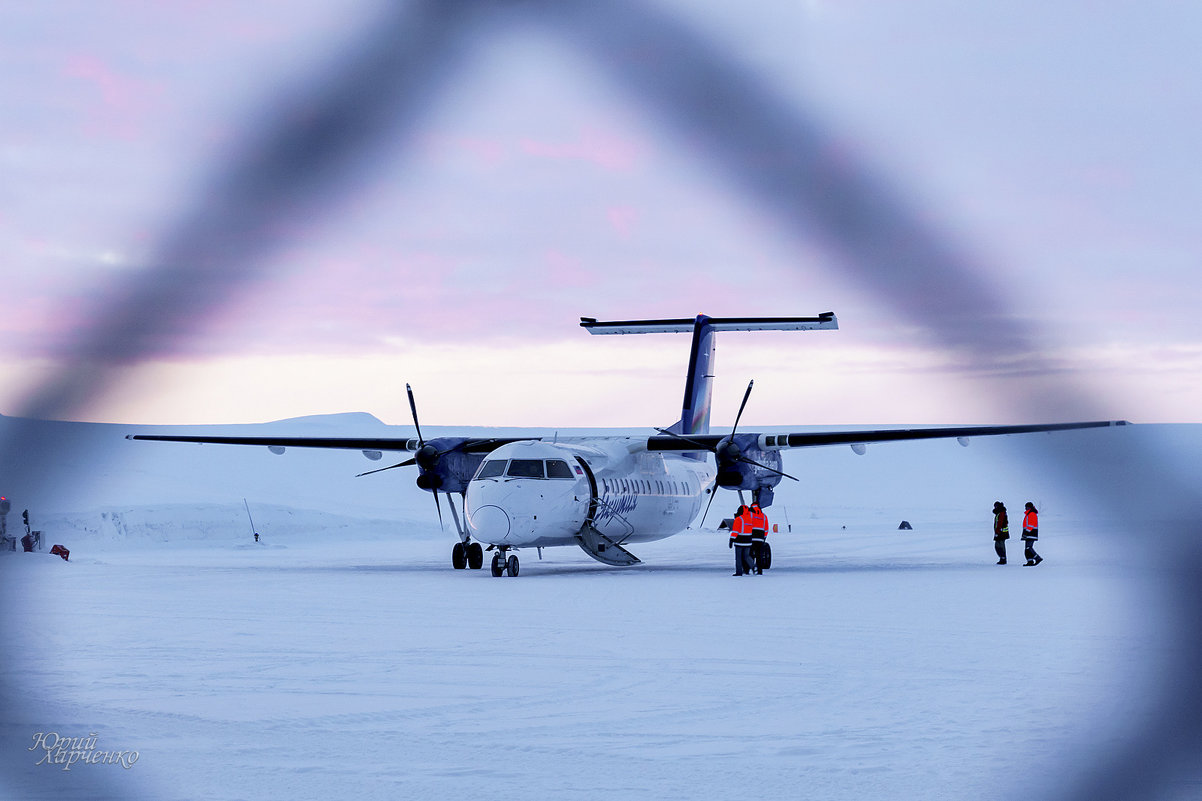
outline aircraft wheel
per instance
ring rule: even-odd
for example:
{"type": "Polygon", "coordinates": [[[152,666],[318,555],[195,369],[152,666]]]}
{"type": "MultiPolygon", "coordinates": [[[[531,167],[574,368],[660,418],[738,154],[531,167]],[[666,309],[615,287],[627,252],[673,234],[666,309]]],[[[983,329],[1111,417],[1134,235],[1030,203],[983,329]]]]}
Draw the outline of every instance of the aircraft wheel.
{"type": "Polygon", "coordinates": [[[516,555],[511,555],[507,562],[507,566],[508,576],[515,577],[519,575],[519,562],[516,555]]]}
{"type": "Polygon", "coordinates": [[[482,568],[484,558],[482,546],[478,543],[473,542],[466,546],[466,553],[467,563],[470,568],[474,570],[482,568]]]}
{"type": "Polygon", "coordinates": [[[770,545],[766,542],[761,545],[760,560],[760,566],[762,570],[768,570],[771,566],[772,557],[770,545]]]}
{"type": "Polygon", "coordinates": [[[467,565],[467,555],[464,546],[462,542],[458,542],[453,546],[452,555],[452,562],[453,568],[459,570],[464,569],[467,565]]]}
{"type": "Polygon", "coordinates": [[[505,565],[499,552],[494,554],[492,561],[491,568],[492,575],[495,577],[499,577],[503,575],[505,569],[505,565]]]}

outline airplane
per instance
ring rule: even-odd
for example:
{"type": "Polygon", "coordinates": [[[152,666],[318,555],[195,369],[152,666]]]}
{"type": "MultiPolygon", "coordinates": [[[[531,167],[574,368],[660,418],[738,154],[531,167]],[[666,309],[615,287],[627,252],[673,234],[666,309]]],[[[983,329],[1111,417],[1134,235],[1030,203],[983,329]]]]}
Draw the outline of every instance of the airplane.
{"type": "Polygon", "coordinates": [[[362,476],[402,467],[417,466],[417,486],[433,494],[441,523],[442,515],[438,492],[446,494],[459,539],[451,549],[454,569],[482,568],[485,550],[493,552],[491,572],[494,577],[519,575],[518,549],[575,546],[597,561],[610,566],[631,566],[642,562],[626,546],[663,539],[685,531],[722,488],[751,494],[753,502],[769,508],[781,479],[796,479],[783,471],[782,450],[845,444],[861,455],[870,443],[953,437],[966,446],[970,437],[1057,431],[1124,425],[1127,421],[782,433],[738,432],[738,425],[755,381],[748,384],[730,434],[709,433],[716,334],[731,331],[810,331],[838,329],[835,313],[825,312],[814,317],[708,317],[603,322],[582,316],[580,325],[592,335],[691,333],[692,337],[680,419],[650,436],[508,437],[422,437],[412,388],[406,387],[417,438],[358,438],[128,434],[127,439],[166,442],[265,446],[278,455],[290,447],[362,450],[369,459],[379,460],[384,452],[413,453],[406,461],[358,474],[362,476]],[[462,522],[453,499],[461,497],[462,522]]]}

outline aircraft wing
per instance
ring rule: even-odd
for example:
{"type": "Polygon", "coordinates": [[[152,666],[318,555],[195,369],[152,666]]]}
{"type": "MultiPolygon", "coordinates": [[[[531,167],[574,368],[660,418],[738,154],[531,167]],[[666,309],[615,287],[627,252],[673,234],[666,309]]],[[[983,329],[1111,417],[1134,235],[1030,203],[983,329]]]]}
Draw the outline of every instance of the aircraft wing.
{"type": "MultiPolygon", "coordinates": [[[[1128,425],[1128,421],[1098,421],[1092,422],[998,426],[933,427],[929,428],[831,431],[775,434],[755,434],[762,448],[797,448],[844,444],[859,445],[881,442],[943,438],[967,439],[971,437],[1058,431],[1128,425]]],[[[683,451],[714,450],[727,435],[700,435],[661,436],[648,438],[647,448],[651,451],[683,451]]]]}

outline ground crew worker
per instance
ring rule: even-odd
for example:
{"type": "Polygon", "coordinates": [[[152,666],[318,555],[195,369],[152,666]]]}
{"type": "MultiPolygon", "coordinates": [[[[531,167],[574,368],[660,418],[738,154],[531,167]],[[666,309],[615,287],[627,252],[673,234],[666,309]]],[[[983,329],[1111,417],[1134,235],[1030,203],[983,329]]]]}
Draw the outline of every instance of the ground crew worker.
{"type": "Polygon", "coordinates": [[[1003,565],[1007,564],[1006,542],[1009,538],[1008,519],[1006,509],[1003,503],[999,501],[994,504],[993,510],[994,514],[993,537],[995,544],[995,550],[999,558],[997,565],[1003,565]]]}
{"type": "Polygon", "coordinates": [[[752,520],[751,545],[751,555],[755,573],[761,575],[765,548],[768,524],[768,518],[758,503],[753,503],[751,507],[752,520]]]}
{"type": "Polygon", "coordinates": [[[752,538],[752,511],[747,507],[741,505],[733,519],[729,544],[735,551],[735,576],[741,576],[752,572],[750,553],[752,538]]]}
{"type": "Polygon", "coordinates": [[[1043,561],[1033,548],[1034,542],[1038,540],[1038,512],[1033,503],[1028,501],[1025,505],[1025,512],[1023,520],[1023,528],[1022,539],[1025,545],[1025,556],[1027,560],[1024,566],[1034,566],[1043,561]]]}

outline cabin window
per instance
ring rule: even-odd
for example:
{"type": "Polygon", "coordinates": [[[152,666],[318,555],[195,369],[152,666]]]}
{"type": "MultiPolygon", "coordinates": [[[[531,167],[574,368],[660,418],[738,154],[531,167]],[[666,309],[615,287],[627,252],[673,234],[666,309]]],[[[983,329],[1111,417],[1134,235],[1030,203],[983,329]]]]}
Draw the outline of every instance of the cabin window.
{"type": "Polygon", "coordinates": [[[508,477],[531,478],[544,478],[543,460],[535,459],[514,459],[510,461],[508,470],[506,474],[508,477]]]}
{"type": "Polygon", "coordinates": [[[574,479],[575,477],[566,461],[562,460],[547,460],[546,465],[546,472],[547,478],[558,479],[574,479]]]}
{"type": "Polygon", "coordinates": [[[476,475],[476,479],[494,478],[504,475],[507,460],[502,459],[486,460],[476,475]]]}

